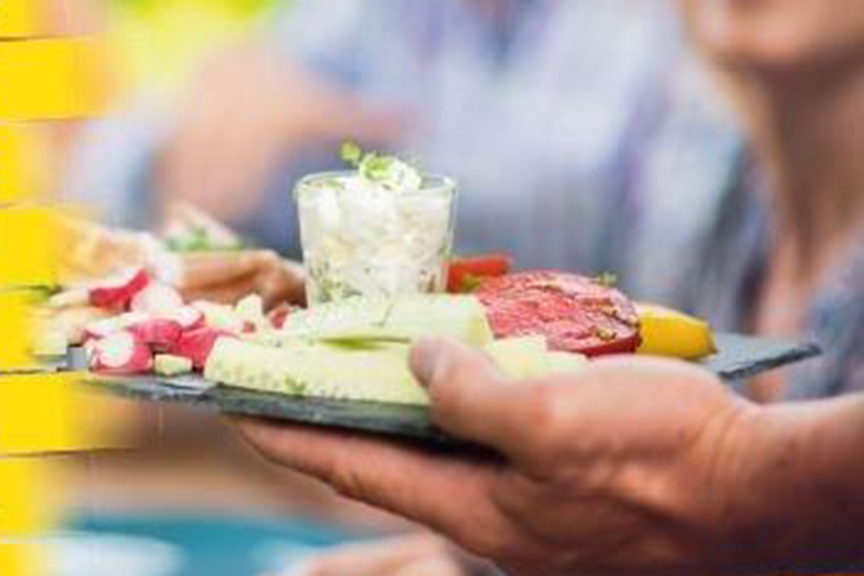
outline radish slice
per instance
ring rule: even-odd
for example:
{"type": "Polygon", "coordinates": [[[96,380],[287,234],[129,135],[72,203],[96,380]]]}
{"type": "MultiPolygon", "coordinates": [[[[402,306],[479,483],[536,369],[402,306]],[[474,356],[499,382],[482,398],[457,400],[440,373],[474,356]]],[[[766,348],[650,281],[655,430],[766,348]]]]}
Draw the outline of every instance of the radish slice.
{"type": "Polygon", "coordinates": [[[149,316],[139,313],[127,313],[118,316],[89,323],[84,327],[84,342],[88,341],[92,339],[99,339],[104,338],[128,328],[133,325],[149,320],[149,316]]]}
{"type": "Polygon", "coordinates": [[[130,307],[132,311],[152,314],[155,316],[161,316],[183,306],[183,300],[179,293],[173,288],[164,284],[155,282],[151,282],[147,287],[132,298],[130,307]]]}
{"type": "Polygon", "coordinates": [[[172,354],[190,359],[196,369],[203,369],[210,354],[217,340],[222,337],[236,338],[235,334],[224,330],[220,330],[207,327],[203,327],[192,331],[184,332],[180,337],[176,344],[171,351],[172,354]]]}
{"type": "Polygon", "coordinates": [[[205,316],[201,311],[191,306],[182,306],[168,312],[160,315],[160,317],[175,321],[179,323],[183,331],[188,331],[203,327],[205,324],[205,316]]]}
{"type": "Polygon", "coordinates": [[[120,331],[100,340],[93,342],[88,348],[89,363],[92,370],[99,372],[128,375],[145,373],[151,370],[153,365],[153,355],[148,346],[139,340],[131,333],[127,331],[120,331]]]}
{"type": "Polygon", "coordinates": [[[293,311],[294,307],[283,303],[271,311],[268,315],[268,319],[272,327],[276,329],[283,329],[287,319],[293,311]]]}
{"type": "Polygon", "coordinates": [[[149,346],[155,351],[159,352],[166,351],[172,348],[180,337],[183,329],[178,321],[162,318],[155,319],[149,319],[129,326],[128,331],[137,337],[138,340],[149,346]]]}
{"type": "Polygon", "coordinates": [[[137,267],[128,270],[121,274],[103,281],[90,287],[89,292],[89,301],[94,306],[105,308],[125,308],[135,296],[147,287],[150,282],[150,277],[145,268],[137,267]]]}

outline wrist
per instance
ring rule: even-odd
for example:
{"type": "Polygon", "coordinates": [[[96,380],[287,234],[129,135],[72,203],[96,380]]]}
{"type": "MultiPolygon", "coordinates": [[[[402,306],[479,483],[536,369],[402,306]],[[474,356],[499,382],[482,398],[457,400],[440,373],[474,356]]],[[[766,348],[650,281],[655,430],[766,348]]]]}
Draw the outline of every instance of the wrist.
{"type": "Polygon", "coordinates": [[[864,399],[848,399],[753,408],[742,418],[730,444],[730,460],[734,465],[722,522],[728,530],[728,539],[734,548],[730,555],[739,567],[743,564],[756,569],[775,570],[811,568],[815,570],[829,570],[850,565],[862,551],[860,538],[856,537],[864,511],[863,480],[849,464],[861,457],[864,441],[864,399]]]}

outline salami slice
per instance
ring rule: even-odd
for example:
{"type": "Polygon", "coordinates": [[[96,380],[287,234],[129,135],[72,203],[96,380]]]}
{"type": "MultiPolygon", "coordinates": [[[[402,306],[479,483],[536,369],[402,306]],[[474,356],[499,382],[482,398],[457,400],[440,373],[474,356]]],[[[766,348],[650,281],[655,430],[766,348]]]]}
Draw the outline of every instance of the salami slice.
{"type": "Polygon", "coordinates": [[[600,281],[573,274],[554,271],[530,271],[484,280],[475,294],[485,306],[493,332],[499,338],[533,335],[545,335],[550,349],[583,354],[589,356],[635,352],[640,343],[639,320],[636,310],[631,301],[619,291],[600,281]]]}

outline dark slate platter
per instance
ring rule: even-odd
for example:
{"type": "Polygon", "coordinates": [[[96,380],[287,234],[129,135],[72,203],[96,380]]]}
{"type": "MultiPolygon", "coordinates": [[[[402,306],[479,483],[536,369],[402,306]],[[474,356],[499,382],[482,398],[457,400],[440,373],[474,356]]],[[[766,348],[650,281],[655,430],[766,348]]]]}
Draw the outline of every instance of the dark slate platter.
{"type": "MultiPolygon", "coordinates": [[[[152,377],[109,377],[93,375],[87,383],[117,395],[149,401],[195,405],[230,414],[256,416],[302,423],[391,435],[445,446],[455,443],[432,425],[427,408],[364,402],[301,398],[214,385],[198,376],[156,379],[152,377]]],[[[719,353],[700,363],[731,384],[767,371],[817,356],[820,352],[818,346],[782,340],[758,338],[729,334],[721,334],[716,337],[719,353]]],[[[80,369],[84,366],[81,350],[73,350],[69,362],[70,369],[80,369]]]]}

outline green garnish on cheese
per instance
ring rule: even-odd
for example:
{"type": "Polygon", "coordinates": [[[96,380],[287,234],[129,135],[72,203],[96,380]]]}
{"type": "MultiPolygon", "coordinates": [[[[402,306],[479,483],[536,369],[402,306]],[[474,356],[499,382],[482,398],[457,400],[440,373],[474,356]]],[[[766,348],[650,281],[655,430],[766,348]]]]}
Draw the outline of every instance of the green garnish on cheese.
{"type": "Polygon", "coordinates": [[[358,167],[363,157],[363,152],[361,147],[356,142],[350,141],[346,141],[341,145],[340,152],[340,158],[346,163],[354,167],[358,167]]]}
{"type": "Polygon", "coordinates": [[[359,177],[387,190],[396,191],[417,191],[423,186],[423,178],[420,171],[410,163],[392,155],[388,155],[375,152],[364,152],[357,143],[350,141],[345,141],[340,148],[340,155],[343,161],[356,169],[359,177]]]}

